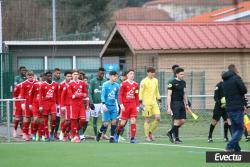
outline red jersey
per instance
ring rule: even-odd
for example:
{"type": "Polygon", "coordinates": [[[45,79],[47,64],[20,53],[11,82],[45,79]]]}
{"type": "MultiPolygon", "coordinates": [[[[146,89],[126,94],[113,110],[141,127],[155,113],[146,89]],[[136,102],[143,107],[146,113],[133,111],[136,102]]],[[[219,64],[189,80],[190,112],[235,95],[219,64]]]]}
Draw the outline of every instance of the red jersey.
{"type": "Polygon", "coordinates": [[[29,80],[25,80],[27,81],[22,82],[21,86],[21,90],[20,95],[22,99],[26,99],[26,103],[31,104],[30,97],[30,91],[33,86],[33,84],[37,82],[38,81],[33,80],[31,83],[29,80]]]}
{"type": "Polygon", "coordinates": [[[58,101],[57,96],[58,98],[58,83],[57,83],[53,81],[52,82],[51,84],[50,84],[46,82],[44,82],[40,85],[39,102],[39,106],[43,105],[42,104],[42,102],[47,102],[45,101],[57,103],[58,101]]]}
{"type": "Polygon", "coordinates": [[[21,83],[16,85],[15,85],[14,89],[12,93],[13,98],[20,99],[21,97],[20,92],[21,94],[21,83]]]}
{"type": "Polygon", "coordinates": [[[84,81],[79,80],[77,81],[71,81],[69,84],[69,86],[67,92],[71,98],[73,100],[70,102],[83,102],[83,99],[88,97],[87,85],[86,84],[84,81]]]}
{"type": "Polygon", "coordinates": [[[60,94],[60,101],[61,103],[60,102],[61,107],[68,106],[69,106],[72,98],[69,94],[67,90],[68,90],[69,84],[68,84],[64,81],[62,82],[61,82],[59,90],[59,92],[62,92],[58,94],[60,94]]]}
{"type": "Polygon", "coordinates": [[[119,92],[119,98],[118,96],[120,104],[127,103],[136,103],[136,106],[139,106],[139,94],[138,96],[139,91],[139,87],[137,83],[135,82],[131,82],[131,83],[127,80],[123,82],[122,82],[119,92]]]}
{"type": "Polygon", "coordinates": [[[30,101],[33,103],[39,103],[39,99],[40,85],[43,83],[39,82],[36,82],[31,89],[30,94],[30,101]]]}

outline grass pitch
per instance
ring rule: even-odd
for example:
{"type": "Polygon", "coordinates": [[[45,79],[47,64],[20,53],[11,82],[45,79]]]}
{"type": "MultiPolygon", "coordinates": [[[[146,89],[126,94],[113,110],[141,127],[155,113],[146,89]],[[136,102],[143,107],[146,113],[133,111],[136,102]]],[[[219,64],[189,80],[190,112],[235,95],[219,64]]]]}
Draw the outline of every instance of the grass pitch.
{"type": "MultiPolygon", "coordinates": [[[[120,143],[116,144],[111,144],[106,141],[101,141],[98,143],[94,141],[85,141],[77,144],[73,143],[53,142],[44,143],[34,142],[26,143],[22,142],[16,143],[0,143],[0,166],[3,167],[69,167],[73,166],[102,167],[192,167],[215,166],[225,166],[230,167],[237,166],[249,166],[249,164],[211,164],[206,163],[205,156],[206,151],[222,151],[225,147],[226,143],[219,139],[218,139],[213,143],[207,143],[206,139],[203,140],[199,139],[183,139],[185,143],[178,145],[170,144],[166,138],[158,138],[156,142],[147,143],[142,140],[137,144],[120,143]]],[[[248,143],[243,141],[240,143],[243,150],[250,151],[250,143],[248,143]]]]}

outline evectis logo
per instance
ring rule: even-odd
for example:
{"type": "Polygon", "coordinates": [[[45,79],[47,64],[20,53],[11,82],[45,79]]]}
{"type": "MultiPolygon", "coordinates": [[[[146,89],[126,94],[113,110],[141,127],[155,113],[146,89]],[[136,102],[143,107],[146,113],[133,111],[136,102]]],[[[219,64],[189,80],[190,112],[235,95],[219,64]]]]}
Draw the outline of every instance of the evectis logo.
{"type": "Polygon", "coordinates": [[[242,156],[240,155],[238,155],[234,153],[230,155],[223,155],[219,153],[216,153],[215,156],[215,161],[219,162],[223,161],[221,162],[228,161],[236,161],[240,162],[242,160],[242,156]]]}
{"type": "Polygon", "coordinates": [[[250,152],[206,152],[206,162],[211,163],[239,163],[250,162],[250,152]]]}

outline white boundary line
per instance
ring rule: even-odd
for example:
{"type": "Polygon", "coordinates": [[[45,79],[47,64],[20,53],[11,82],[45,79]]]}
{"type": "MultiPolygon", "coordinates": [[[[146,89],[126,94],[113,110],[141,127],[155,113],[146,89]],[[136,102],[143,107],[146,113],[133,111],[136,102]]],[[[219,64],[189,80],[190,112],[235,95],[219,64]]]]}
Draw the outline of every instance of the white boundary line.
{"type": "Polygon", "coordinates": [[[202,149],[218,150],[223,150],[223,151],[226,149],[212,147],[208,147],[198,146],[194,146],[180,145],[168,144],[164,144],[150,143],[139,143],[137,144],[146,145],[150,145],[159,146],[174,147],[187,148],[202,149]]]}

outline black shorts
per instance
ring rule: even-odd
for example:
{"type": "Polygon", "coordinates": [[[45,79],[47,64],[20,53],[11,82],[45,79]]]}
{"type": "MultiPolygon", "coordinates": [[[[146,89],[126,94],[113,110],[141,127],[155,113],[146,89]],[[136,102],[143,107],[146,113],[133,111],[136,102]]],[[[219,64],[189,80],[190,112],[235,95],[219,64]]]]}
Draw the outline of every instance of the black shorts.
{"type": "Polygon", "coordinates": [[[212,118],[217,121],[219,121],[221,117],[222,117],[225,122],[228,118],[228,115],[225,109],[220,107],[216,105],[215,106],[213,112],[213,117],[212,118]]]}
{"type": "Polygon", "coordinates": [[[175,119],[186,119],[186,115],[185,106],[183,101],[172,101],[171,103],[171,107],[173,114],[172,118],[175,119]]]}

